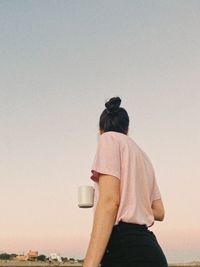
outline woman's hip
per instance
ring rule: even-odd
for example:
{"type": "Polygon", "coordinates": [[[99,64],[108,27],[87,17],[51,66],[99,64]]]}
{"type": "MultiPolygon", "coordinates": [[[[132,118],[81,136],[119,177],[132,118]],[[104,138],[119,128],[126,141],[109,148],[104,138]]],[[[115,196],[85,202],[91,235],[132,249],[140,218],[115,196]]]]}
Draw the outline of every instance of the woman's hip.
{"type": "Polygon", "coordinates": [[[115,267],[134,266],[141,267],[146,266],[151,267],[164,267],[168,266],[165,256],[153,232],[148,230],[146,225],[133,224],[120,221],[117,225],[114,226],[108,243],[104,254],[101,261],[101,267],[115,267]]]}

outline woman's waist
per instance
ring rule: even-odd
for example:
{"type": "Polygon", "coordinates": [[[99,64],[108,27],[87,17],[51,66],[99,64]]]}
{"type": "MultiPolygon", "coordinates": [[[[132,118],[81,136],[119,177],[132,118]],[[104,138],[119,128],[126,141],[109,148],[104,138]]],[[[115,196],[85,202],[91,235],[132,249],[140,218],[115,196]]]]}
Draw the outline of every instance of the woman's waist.
{"type": "Polygon", "coordinates": [[[113,231],[126,230],[126,229],[129,230],[129,229],[132,230],[141,230],[145,231],[149,229],[148,228],[146,224],[140,224],[129,222],[125,222],[121,220],[118,222],[119,223],[113,226],[113,231]]]}
{"type": "MultiPolygon", "coordinates": [[[[114,225],[120,224],[119,223],[120,221],[124,222],[127,224],[131,224],[132,228],[135,227],[135,229],[144,228],[145,224],[147,228],[153,225],[154,221],[154,219],[152,211],[150,213],[148,209],[144,209],[139,207],[138,210],[135,208],[132,210],[128,209],[130,208],[128,206],[127,209],[123,209],[123,206],[122,208],[118,210],[114,225]],[[143,227],[140,226],[141,225],[143,225],[143,227]],[[139,224],[139,228],[138,227],[137,224],[138,226],[139,224]],[[137,226],[134,226],[135,225],[137,226]]],[[[129,227],[128,225],[127,227],[129,227]]]]}

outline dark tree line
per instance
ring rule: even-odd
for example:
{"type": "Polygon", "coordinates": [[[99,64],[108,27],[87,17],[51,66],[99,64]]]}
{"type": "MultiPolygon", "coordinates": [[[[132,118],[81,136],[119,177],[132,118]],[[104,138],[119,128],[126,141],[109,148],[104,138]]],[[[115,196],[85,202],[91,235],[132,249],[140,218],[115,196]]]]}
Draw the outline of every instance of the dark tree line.
{"type": "MultiPolygon", "coordinates": [[[[1,253],[0,256],[0,260],[12,260],[16,258],[17,255],[18,257],[18,254],[11,253],[13,254],[5,253],[1,253]]],[[[42,254],[38,256],[37,259],[39,261],[47,261],[49,259],[46,255],[42,254]]],[[[72,258],[62,257],[61,258],[63,262],[73,261],[76,259],[72,258]]],[[[83,262],[83,259],[77,261],[82,262],[83,262]]]]}
{"type": "MultiPolygon", "coordinates": [[[[16,258],[17,254],[11,253],[13,254],[3,253],[1,254],[0,255],[0,260],[12,260],[16,258]]],[[[44,255],[39,255],[37,258],[37,260],[42,261],[44,261],[48,258],[44,255]]]]}
{"type": "Polygon", "coordinates": [[[12,254],[4,253],[3,253],[1,254],[0,255],[0,259],[3,260],[9,260],[13,259],[18,255],[13,253],[12,254]]]}

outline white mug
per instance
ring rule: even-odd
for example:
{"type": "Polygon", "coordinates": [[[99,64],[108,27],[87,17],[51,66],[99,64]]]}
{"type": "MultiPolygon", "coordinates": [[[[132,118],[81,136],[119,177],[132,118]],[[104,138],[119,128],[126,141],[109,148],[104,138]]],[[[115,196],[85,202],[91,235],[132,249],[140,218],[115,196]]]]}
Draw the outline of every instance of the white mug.
{"type": "Polygon", "coordinates": [[[78,187],[78,206],[81,208],[88,208],[93,207],[94,203],[94,190],[95,190],[93,186],[85,185],[83,185],[78,187]]]}

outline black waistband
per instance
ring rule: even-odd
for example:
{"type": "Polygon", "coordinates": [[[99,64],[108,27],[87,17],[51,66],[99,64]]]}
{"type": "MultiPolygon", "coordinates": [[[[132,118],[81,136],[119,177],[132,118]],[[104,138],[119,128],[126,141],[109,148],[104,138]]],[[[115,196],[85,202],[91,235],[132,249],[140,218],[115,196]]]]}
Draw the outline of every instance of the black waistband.
{"type": "Polygon", "coordinates": [[[139,224],[127,222],[125,222],[121,220],[120,220],[117,225],[115,225],[114,224],[113,229],[128,229],[143,230],[147,230],[148,228],[146,224],[139,224]]]}

